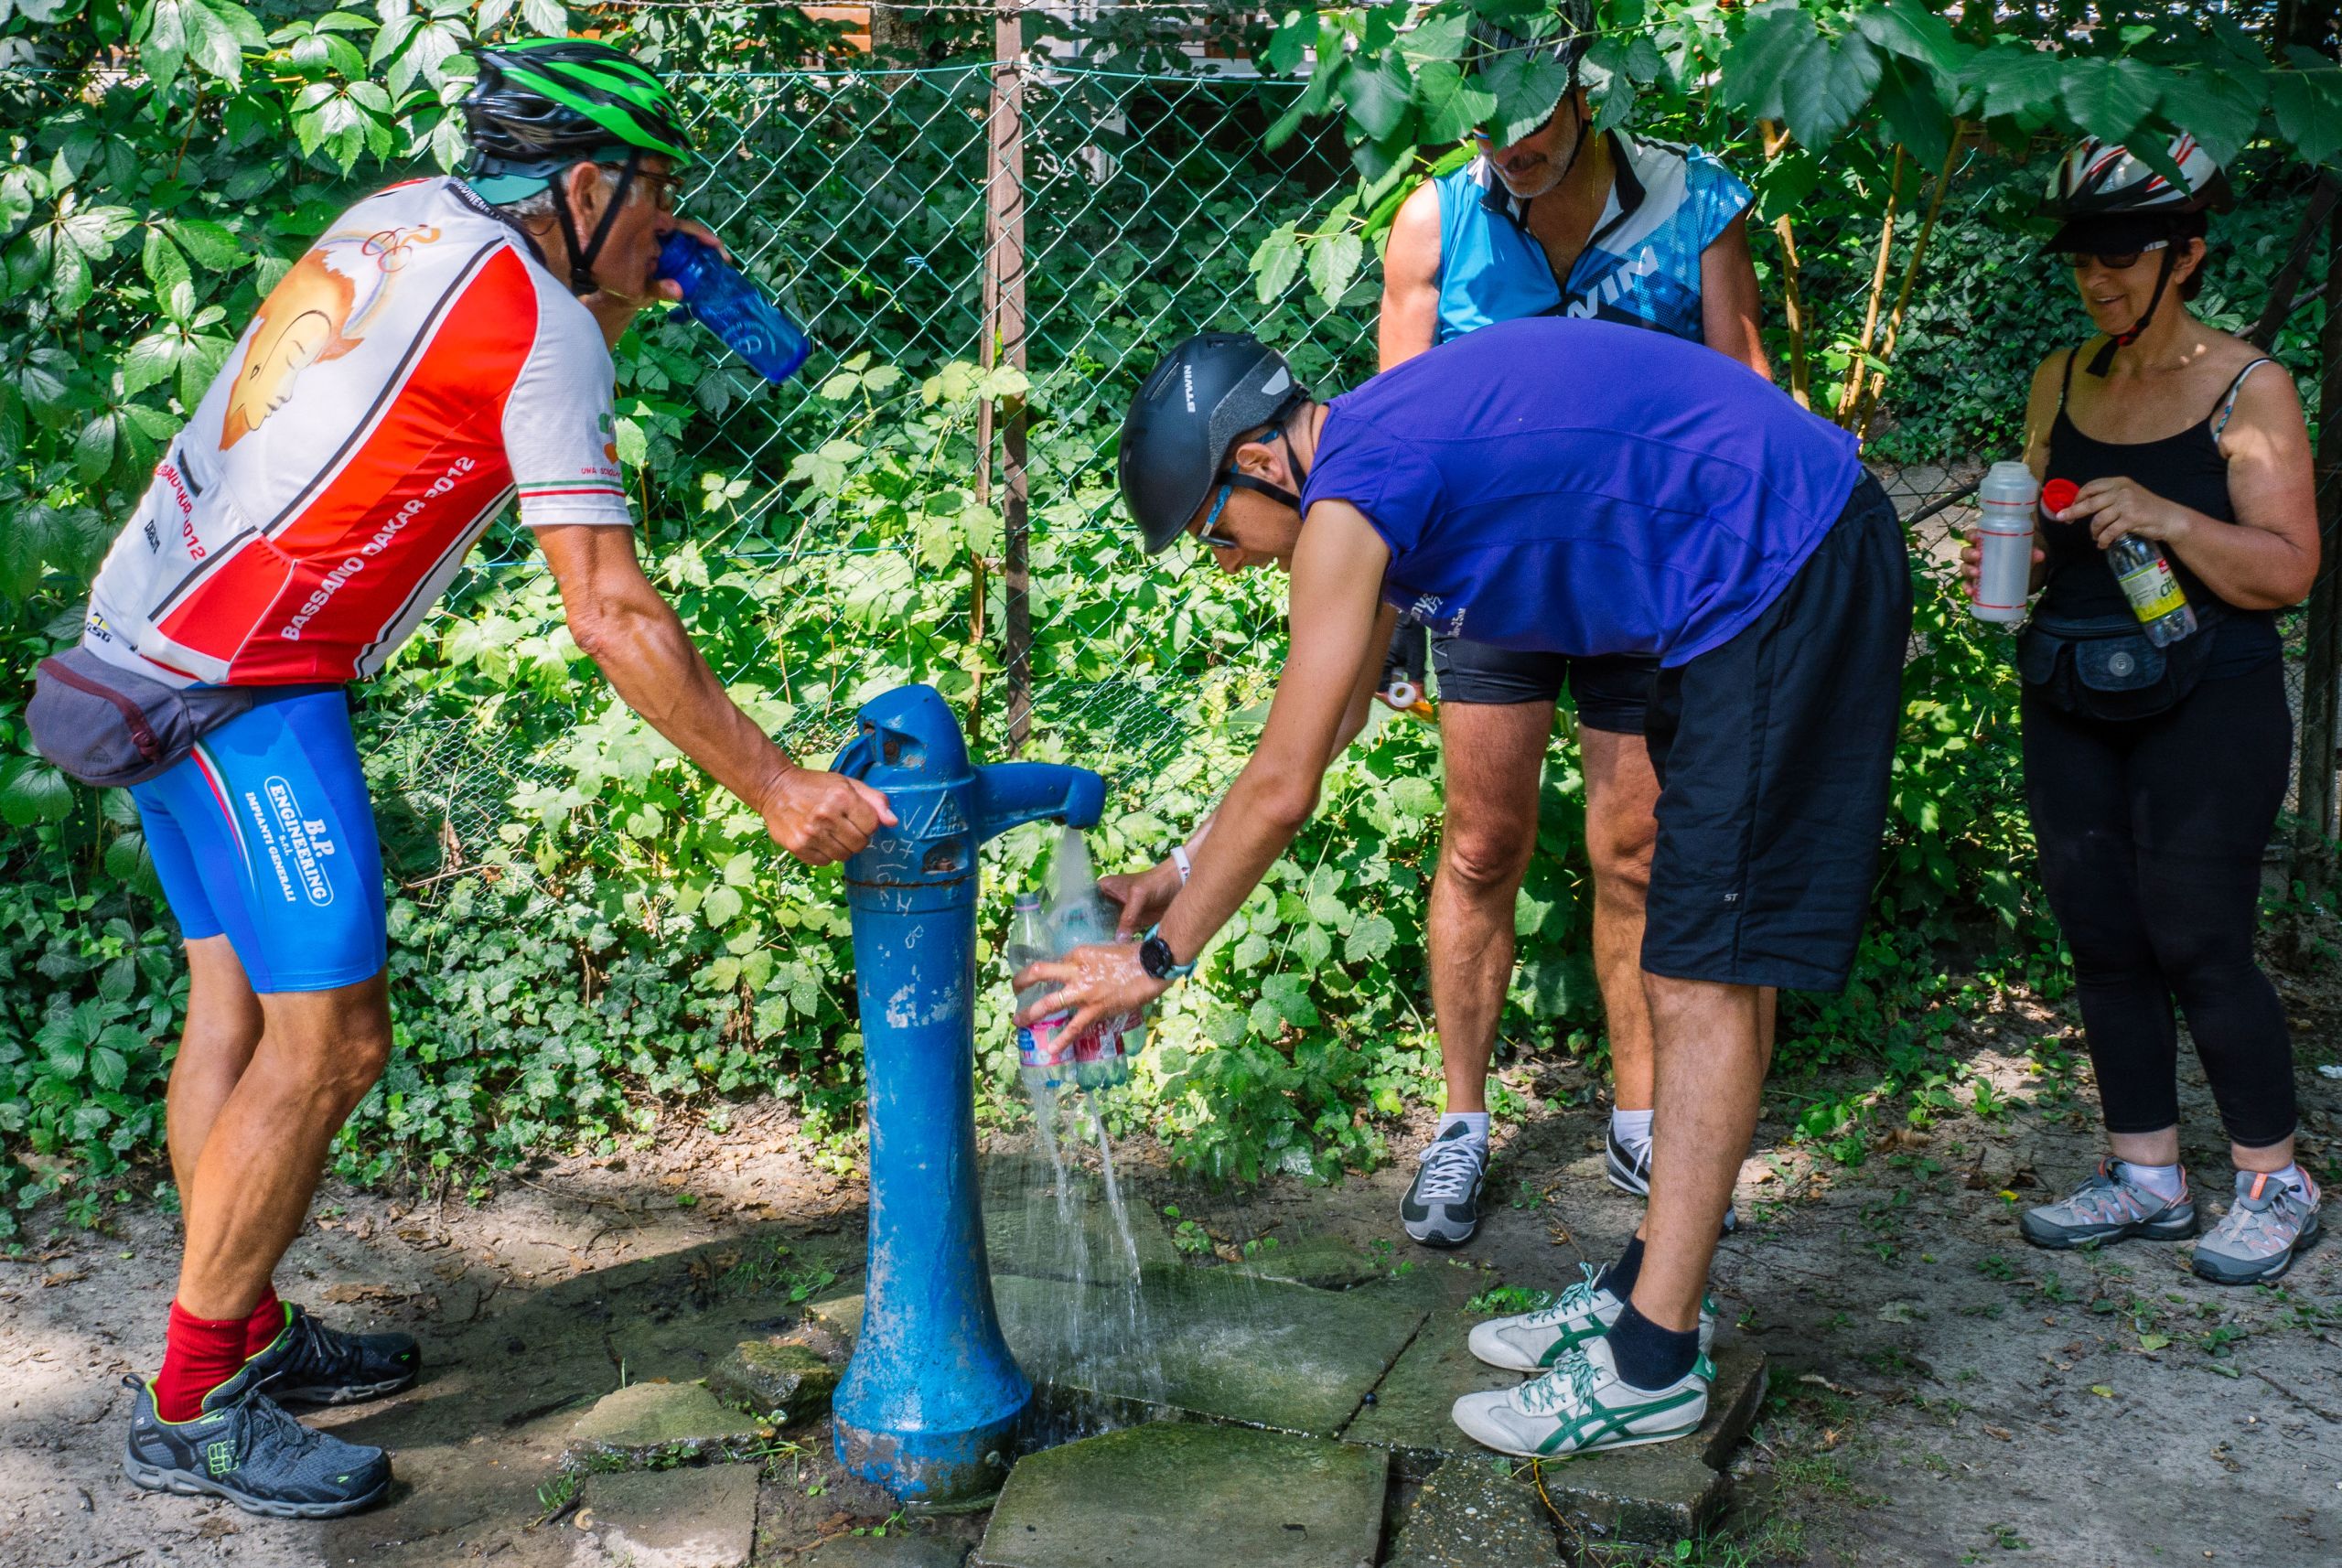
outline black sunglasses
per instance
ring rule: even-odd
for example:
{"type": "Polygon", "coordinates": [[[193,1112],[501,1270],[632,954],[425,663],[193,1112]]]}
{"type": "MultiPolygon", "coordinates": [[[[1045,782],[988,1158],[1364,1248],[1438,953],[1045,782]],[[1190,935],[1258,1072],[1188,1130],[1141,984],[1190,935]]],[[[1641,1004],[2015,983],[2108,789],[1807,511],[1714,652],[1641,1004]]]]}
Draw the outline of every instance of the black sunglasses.
{"type": "Polygon", "coordinates": [[[2074,251],[2059,252],[2068,266],[2078,270],[2093,261],[2100,266],[2109,271],[2122,271],[2135,265],[2148,253],[2167,249],[2171,242],[2155,240],[2132,251],[2117,252],[2074,251]]]}

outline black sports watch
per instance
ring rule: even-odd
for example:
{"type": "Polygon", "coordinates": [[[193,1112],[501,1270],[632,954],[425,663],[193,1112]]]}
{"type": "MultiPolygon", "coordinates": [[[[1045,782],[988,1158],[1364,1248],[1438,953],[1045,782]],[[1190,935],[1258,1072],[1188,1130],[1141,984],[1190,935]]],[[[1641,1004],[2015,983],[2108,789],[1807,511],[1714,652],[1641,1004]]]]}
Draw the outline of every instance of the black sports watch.
{"type": "Polygon", "coordinates": [[[1168,942],[1159,935],[1159,922],[1146,932],[1139,950],[1139,961],[1144,972],[1150,977],[1159,981],[1173,982],[1182,980],[1191,975],[1196,966],[1193,961],[1183,963],[1176,961],[1168,942]]]}

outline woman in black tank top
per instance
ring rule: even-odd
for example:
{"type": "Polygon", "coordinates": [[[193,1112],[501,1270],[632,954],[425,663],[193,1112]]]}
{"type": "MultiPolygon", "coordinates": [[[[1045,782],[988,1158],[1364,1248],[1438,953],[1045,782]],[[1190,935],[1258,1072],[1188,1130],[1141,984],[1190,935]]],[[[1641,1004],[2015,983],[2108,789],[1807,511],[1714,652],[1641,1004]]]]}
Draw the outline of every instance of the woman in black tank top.
{"type": "MultiPolygon", "coordinates": [[[[2122,721],[2090,716],[2055,661],[2028,660],[2022,714],[2028,802],[2047,897],[2068,943],[2113,1155],[2074,1193],[2022,1216],[2026,1240],[2047,1248],[2196,1235],[2200,1223],[2179,1155],[2175,1003],[2207,1071],[2238,1172],[2236,1202],[2196,1251],[2196,1272],[2228,1283],[2274,1278],[2319,1229],[2317,1187],[2294,1161],[2294,1084],[2284,1010],[2253,954],[2262,856],[2285,792],[2293,737],[2274,612],[2304,596],[2316,570],[2317,533],[2308,439],[2291,377],[2247,345],[2206,328],[2187,311],[2206,248],[2201,210],[2072,219],[2051,244],[2069,260],[2084,306],[2105,338],[2046,360],[2036,376],[2027,419],[2027,463],[2044,481],[2070,480],[2079,494],[2039,527],[2036,618],[2137,630],[2104,550],[2126,533],[2153,542],[2198,613],[2196,684],[2163,711],[2122,721]]],[[[2086,143],[2067,163],[2094,177],[2124,154],[2086,143]]]]}

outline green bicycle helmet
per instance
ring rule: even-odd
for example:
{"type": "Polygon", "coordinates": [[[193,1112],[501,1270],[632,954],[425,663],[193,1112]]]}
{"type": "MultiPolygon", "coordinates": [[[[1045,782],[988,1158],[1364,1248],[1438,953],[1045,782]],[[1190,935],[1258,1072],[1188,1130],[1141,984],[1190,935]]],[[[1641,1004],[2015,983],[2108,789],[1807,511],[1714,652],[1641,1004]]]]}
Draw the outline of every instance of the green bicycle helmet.
{"type": "Polygon", "coordinates": [[[571,257],[571,287],[581,295],[595,291],[591,266],[646,155],[665,156],[678,168],[690,163],[693,146],[676,102],[658,77],[621,50],[593,39],[536,38],[478,49],[476,83],[462,102],[471,148],[463,177],[484,201],[511,203],[549,187],[571,257]],[[581,245],[565,194],[555,177],[580,161],[621,163],[619,186],[591,240],[581,245]]]}

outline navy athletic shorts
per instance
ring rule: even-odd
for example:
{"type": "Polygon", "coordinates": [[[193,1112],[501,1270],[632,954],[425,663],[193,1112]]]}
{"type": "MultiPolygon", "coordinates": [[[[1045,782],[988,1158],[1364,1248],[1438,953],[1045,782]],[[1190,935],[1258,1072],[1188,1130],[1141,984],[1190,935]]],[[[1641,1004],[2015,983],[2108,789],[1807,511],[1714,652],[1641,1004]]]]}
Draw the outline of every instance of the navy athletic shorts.
{"type": "Polygon", "coordinates": [[[1875,479],[1865,473],[1831,531],[1757,621],[1729,641],[1658,676],[1646,736],[1660,787],[1642,961],[1646,972],[1679,979],[1829,991],[1847,980],[1875,883],[1913,607],[1907,547],[1896,511],[1875,479]]]}
{"type": "Polygon", "coordinates": [[[1551,652],[1513,650],[1466,639],[1434,636],[1432,653],[1438,701],[1481,704],[1555,703],[1565,685],[1571,692],[1581,726],[1611,733],[1639,734],[1645,730],[1647,711],[1659,669],[1658,659],[1641,655],[1573,656],[1551,652]]]}

